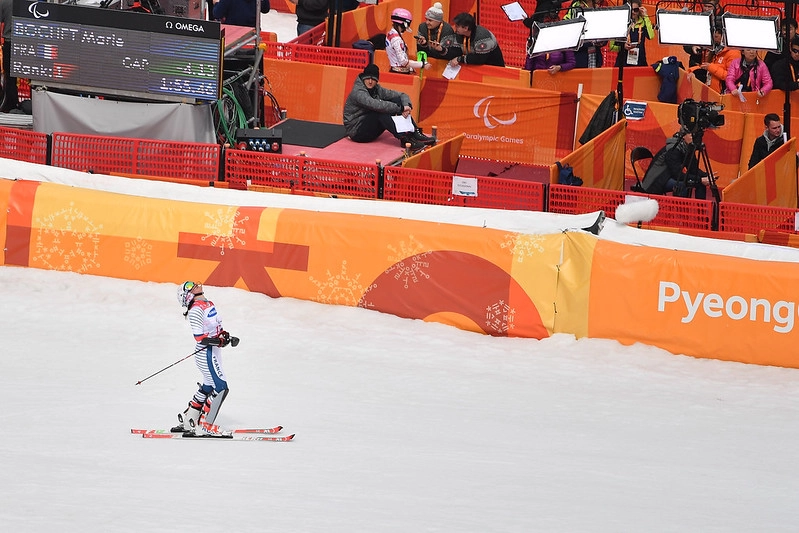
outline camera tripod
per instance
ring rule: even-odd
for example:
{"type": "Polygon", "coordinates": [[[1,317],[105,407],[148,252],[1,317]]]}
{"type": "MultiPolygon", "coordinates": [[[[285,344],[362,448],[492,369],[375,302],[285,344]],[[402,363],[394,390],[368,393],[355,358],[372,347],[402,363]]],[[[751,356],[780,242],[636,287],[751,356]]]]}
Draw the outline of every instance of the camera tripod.
{"type": "Polygon", "coordinates": [[[686,168],[685,180],[685,184],[688,189],[696,186],[689,183],[689,177],[694,176],[699,177],[700,173],[700,160],[704,169],[707,174],[708,181],[708,185],[716,202],[719,203],[721,199],[706,146],[703,141],[704,130],[700,128],[695,132],[692,133],[692,141],[689,145],[690,150],[686,154],[683,166],[686,168]]]}
{"type": "MultiPolygon", "coordinates": [[[[717,206],[721,201],[720,194],[712,168],[706,146],[703,141],[704,130],[701,128],[692,133],[692,141],[689,146],[689,150],[686,154],[683,165],[686,169],[684,185],[689,192],[691,188],[696,188],[697,183],[690,184],[690,177],[693,176],[701,180],[700,175],[700,160],[707,175],[708,185],[710,189],[717,206]]],[[[711,229],[717,230],[719,225],[718,218],[718,210],[714,208],[711,223],[711,229]]]]}

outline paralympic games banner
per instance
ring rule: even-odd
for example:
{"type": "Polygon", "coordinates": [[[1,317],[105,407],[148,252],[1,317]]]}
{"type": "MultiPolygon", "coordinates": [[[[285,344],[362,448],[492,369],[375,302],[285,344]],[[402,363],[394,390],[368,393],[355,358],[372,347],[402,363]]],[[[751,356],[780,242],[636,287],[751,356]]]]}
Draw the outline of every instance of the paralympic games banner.
{"type": "Polygon", "coordinates": [[[576,95],[569,93],[559,93],[503,86],[472,83],[455,80],[449,81],[425,79],[420,97],[423,104],[418,122],[425,127],[438,126],[439,135],[446,139],[461,134],[466,135],[460,155],[503,161],[513,161],[525,164],[549,165],[572,151],[576,110],[576,95]]]}

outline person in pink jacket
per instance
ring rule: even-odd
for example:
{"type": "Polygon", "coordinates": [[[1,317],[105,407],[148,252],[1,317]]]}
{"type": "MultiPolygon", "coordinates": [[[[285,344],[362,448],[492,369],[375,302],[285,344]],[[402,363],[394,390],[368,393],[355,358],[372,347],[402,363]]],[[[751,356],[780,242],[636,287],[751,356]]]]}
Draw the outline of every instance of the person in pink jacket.
{"type": "Polygon", "coordinates": [[[769,70],[765,63],[757,57],[757,51],[753,49],[744,49],[741,53],[741,58],[733,60],[729,67],[726,80],[726,86],[729,92],[733,95],[737,95],[741,92],[755,92],[761,97],[770,92],[773,86],[773,82],[769,70]]]}

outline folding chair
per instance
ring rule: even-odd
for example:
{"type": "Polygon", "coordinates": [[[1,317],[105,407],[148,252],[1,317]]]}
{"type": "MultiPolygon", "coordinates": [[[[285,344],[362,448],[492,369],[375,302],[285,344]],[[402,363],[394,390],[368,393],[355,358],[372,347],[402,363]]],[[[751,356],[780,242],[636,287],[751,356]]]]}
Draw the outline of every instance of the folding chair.
{"type": "Polygon", "coordinates": [[[638,146],[633,148],[630,155],[630,161],[636,180],[636,184],[631,187],[632,191],[645,193],[646,191],[643,189],[641,180],[642,180],[648,168],[648,163],[645,168],[640,162],[648,160],[650,164],[654,156],[648,148],[642,146],[638,146]],[[641,166],[641,175],[639,176],[638,166],[641,166]]]}

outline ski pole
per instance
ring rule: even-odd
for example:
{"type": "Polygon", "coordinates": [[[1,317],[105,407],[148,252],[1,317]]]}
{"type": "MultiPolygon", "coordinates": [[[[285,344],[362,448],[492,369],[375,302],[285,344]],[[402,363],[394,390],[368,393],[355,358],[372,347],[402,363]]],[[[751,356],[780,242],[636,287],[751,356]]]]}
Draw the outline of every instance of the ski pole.
{"type": "Polygon", "coordinates": [[[193,356],[206,348],[206,346],[202,346],[201,348],[171,364],[160,370],[138,381],[135,385],[140,385],[145,381],[153,377],[187,359],[193,356]]]}

